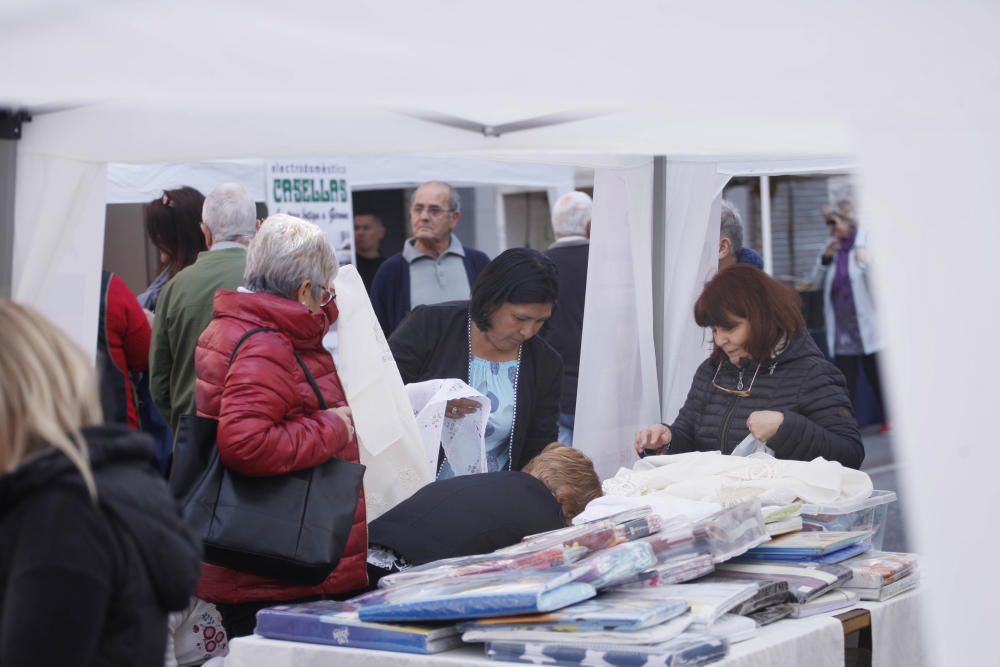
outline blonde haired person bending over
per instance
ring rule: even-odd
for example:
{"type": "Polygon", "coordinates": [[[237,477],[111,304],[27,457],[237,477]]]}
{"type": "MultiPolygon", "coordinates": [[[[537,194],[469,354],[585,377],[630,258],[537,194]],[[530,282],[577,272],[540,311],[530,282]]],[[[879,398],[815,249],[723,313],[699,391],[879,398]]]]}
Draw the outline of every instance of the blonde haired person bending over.
{"type": "Polygon", "coordinates": [[[178,510],[163,481],[150,465],[153,447],[148,437],[121,426],[99,426],[103,420],[95,375],[85,354],[48,320],[29,307],[0,299],[0,471],[0,665],[148,665],[163,664],[167,612],[186,607],[198,573],[199,545],[181,524],[178,510]]]}

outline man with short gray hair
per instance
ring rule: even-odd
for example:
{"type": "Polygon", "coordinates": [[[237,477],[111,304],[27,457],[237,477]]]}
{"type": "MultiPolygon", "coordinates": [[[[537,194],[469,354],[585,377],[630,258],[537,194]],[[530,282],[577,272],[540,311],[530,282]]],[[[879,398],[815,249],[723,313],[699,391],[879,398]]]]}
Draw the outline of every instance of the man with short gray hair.
{"type": "Polygon", "coordinates": [[[213,302],[216,291],[220,289],[234,290],[242,284],[246,258],[246,247],[257,229],[256,204],[243,187],[235,183],[224,183],[207,196],[203,207],[201,227],[209,249],[200,253],[195,263],[182,270],[165,285],[159,298],[153,330],[150,357],[150,388],[154,401],[175,432],[181,416],[195,413],[194,385],[195,379],[194,353],[198,339],[213,317],[213,302]]]}
{"type": "Polygon", "coordinates": [[[413,236],[404,243],[403,251],[386,259],[375,274],[370,294],[373,307],[387,338],[415,306],[469,299],[472,285],[489,260],[485,254],[473,248],[463,246],[453,232],[460,218],[461,208],[458,192],[449,184],[437,180],[424,183],[415,190],[410,200],[410,217],[413,236]]]}
{"type": "Polygon", "coordinates": [[[751,264],[763,270],[764,264],[763,259],[755,250],[743,246],[744,231],[742,221],[738,209],[730,202],[724,199],[721,202],[720,229],[720,240],[718,269],[720,270],[739,263],[751,264]]]}
{"type": "Polygon", "coordinates": [[[556,241],[545,253],[558,267],[558,305],[540,334],[562,356],[564,367],[559,416],[559,442],[572,446],[575,416],[589,251],[589,231],[593,202],[587,194],[573,191],[563,195],[552,208],[551,222],[556,241]]]}

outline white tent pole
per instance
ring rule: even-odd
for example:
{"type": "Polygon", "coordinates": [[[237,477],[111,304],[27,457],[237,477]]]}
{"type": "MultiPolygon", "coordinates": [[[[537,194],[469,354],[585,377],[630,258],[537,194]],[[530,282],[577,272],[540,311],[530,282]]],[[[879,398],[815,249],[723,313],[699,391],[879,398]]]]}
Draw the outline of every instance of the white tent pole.
{"type": "Polygon", "coordinates": [[[653,338],[660,395],[663,395],[665,323],[665,310],[664,303],[666,287],[665,283],[666,207],[666,177],[667,161],[666,156],[655,156],[653,161],[652,216],[652,266],[653,288],[652,292],[653,302],[653,338]]]}
{"type": "Polygon", "coordinates": [[[16,140],[0,139],[0,298],[10,298],[12,294],[14,230],[15,226],[14,199],[16,184],[16,164],[17,148],[16,140]]]}
{"type": "Polygon", "coordinates": [[[21,136],[22,122],[31,119],[24,114],[4,111],[0,113],[0,298],[10,298],[13,293],[13,255],[15,220],[15,203],[17,152],[17,143],[21,136]]]}
{"type": "Polygon", "coordinates": [[[767,174],[760,177],[760,190],[761,224],[762,237],[761,241],[765,272],[772,276],[774,271],[773,264],[772,233],[771,207],[770,200],[770,178],[767,174]]]}

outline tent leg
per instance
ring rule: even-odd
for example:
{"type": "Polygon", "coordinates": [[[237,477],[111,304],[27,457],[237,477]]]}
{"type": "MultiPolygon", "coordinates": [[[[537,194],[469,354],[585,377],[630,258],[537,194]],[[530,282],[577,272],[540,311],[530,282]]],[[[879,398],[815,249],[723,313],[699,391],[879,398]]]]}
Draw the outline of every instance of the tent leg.
{"type": "Polygon", "coordinates": [[[761,213],[762,251],[764,262],[764,269],[766,273],[773,276],[774,271],[773,260],[772,237],[772,227],[770,193],[770,177],[766,175],[760,177],[760,201],[761,213]]]}
{"type": "Polygon", "coordinates": [[[666,182],[667,160],[666,156],[654,156],[653,167],[653,187],[652,242],[651,246],[652,260],[653,335],[659,393],[663,395],[664,360],[663,351],[665,336],[665,281],[666,269],[664,261],[664,255],[666,243],[666,182]]]}
{"type": "Polygon", "coordinates": [[[14,207],[17,143],[16,139],[6,139],[0,138],[0,298],[11,298],[12,292],[14,229],[14,207]]]}

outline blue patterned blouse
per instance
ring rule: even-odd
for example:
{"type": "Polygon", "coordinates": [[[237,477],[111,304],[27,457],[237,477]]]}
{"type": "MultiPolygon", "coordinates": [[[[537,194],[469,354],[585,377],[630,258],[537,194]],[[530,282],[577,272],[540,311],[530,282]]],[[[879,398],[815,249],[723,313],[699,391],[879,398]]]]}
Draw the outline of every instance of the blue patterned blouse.
{"type": "MultiPolygon", "coordinates": [[[[515,383],[518,361],[494,362],[473,356],[470,367],[470,385],[490,400],[491,410],[485,433],[485,444],[488,472],[505,471],[509,462],[509,442],[513,423],[515,399],[515,383]]],[[[446,460],[438,476],[439,480],[455,476],[446,460]]]]}

